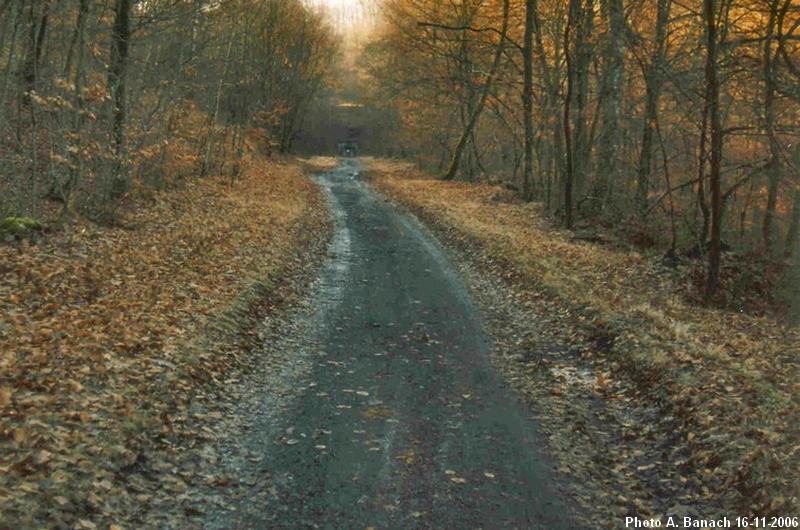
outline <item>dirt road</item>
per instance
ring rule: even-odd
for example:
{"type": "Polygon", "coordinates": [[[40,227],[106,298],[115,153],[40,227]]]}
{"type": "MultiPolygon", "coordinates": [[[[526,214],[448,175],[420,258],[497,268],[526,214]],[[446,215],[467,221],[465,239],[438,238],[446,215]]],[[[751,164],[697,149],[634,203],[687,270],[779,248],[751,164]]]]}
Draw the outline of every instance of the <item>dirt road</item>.
{"type": "Polygon", "coordinates": [[[289,528],[548,528],[576,528],[565,502],[558,493],[547,460],[539,453],[540,437],[528,411],[506,389],[487,361],[491,341],[460,277],[440,247],[417,223],[382,200],[358,179],[359,162],[347,159],[339,168],[318,178],[329,195],[337,223],[330,258],[312,295],[315,310],[295,327],[315,346],[298,353],[309,362],[298,394],[281,413],[259,423],[264,426],[241,441],[262,458],[257,465],[265,479],[253,478],[253,495],[243,495],[235,509],[210,519],[208,527],[289,528]]]}

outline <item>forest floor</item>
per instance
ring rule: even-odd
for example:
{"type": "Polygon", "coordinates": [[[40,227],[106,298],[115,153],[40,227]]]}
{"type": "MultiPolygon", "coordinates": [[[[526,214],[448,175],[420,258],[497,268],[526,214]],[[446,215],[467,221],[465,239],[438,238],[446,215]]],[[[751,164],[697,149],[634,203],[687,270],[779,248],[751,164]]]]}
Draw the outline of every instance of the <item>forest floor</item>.
{"type": "Polygon", "coordinates": [[[574,495],[591,513],[611,516],[592,519],[618,522],[624,515],[654,516],[797,515],[800,505],[796,476],[800,465],[800,358],[800,335],[777,321],[691,304],[687,288],[686,267],[664,267],[660,254],[578,240],[569,232],[549,227],[536,204],[524,204],[502,187],[435,180],[404,163],[384,160],[367,160],[368,178],[374,187],[415,214],[452,250],[496,340],[493,361],[512,386],[532,403],[548,436],[548,451],[560,462],[559,471],[574,478],[574,495]]]}
{"type": "Polygon", "coordinates": [[[234,391],[236,383],[251,363],[250,352],[258,343],[258,326],[264,317],[292,293],[308,270],[321,260],[331,230],[324,195],[306,174],[336,164],[324,159],[311,169],[297,162],[254,159],[236,181],[221,176],[189,181],[174,190],[136,194],[121,208],[117,225],[105,227],[77,218],[61,229],[49,229],[34,243],[0,243],[0,528],[116,528],[168,526],[164,516],[180,520],[192,511],[183,498],[192,483],[217,480],[202,474],[202,462],[183,461],[176,455],[190,445],[213,445],[215,433],[211,427],[221,415],[210,406],[234,391]]]}

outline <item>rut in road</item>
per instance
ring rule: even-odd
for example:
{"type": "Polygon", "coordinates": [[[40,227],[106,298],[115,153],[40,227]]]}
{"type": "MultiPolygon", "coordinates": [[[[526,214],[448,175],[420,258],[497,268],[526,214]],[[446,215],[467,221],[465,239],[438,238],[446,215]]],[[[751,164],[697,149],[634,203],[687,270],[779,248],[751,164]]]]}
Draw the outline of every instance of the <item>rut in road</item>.
{"type": "Polygon", "coordinates": [[[331,256],[312,295],[316,310],[297,326],[312,346],[296,353],[310,364],[300,384],[304,389],[281,415],[255,423],[263,425],[241,441],[262,457],[251,491],[241,497],[235,509],[210,518],[207,527],[218,528],[577,528],[569,504],[560,495],[529,412],[506,389],[487,361],[491,341],[460,277],[440,247],[417,223],[382,200],[358,179],[359,161],[346,159],[339,168],[318,178],[329,196],[336,220],[336,232],[331,248],[331,256]]]}

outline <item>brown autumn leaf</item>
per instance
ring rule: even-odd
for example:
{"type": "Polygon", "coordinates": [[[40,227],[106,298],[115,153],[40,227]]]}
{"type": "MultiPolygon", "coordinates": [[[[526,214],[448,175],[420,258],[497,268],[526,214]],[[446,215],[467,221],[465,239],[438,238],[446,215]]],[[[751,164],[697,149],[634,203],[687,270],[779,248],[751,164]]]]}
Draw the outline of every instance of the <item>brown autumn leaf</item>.
{"type": "Polygon", "coordinates": [[[52,458],[52,454],[48,451],[43,449],[43,450],[38,451],[35,455],[33,460],[35,464],[39,465],[43,465],[49,462],[52,458]]]}
{"type": "Polygon", "coordinates": [[[0,388],[0,408],[3,408],[7,406],[11,403],[12,393],[11,388],[4,386],[0,388]]]}

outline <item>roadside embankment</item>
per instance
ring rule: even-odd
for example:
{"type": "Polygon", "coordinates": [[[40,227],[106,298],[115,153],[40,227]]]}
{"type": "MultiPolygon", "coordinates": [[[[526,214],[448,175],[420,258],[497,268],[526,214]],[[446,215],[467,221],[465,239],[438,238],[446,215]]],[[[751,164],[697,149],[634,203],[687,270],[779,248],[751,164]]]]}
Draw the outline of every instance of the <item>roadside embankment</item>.
{"type": "Polygon", "coordinates": [[[269,161],[255,157],[235,181],[223,176],[189,180],[177,190],[141,193],[130,200],[112,228],[77,219],[63,230],[46,231],[35,244],[13,242],[0,247],[0,528],[104,528],[143,516],[156,495],[169,496],[178,507],[189,482],[197,479],[186,469],[177,469],[171,460],[175,452],[209,438],[215,417],[205,417],[203,404],[226,392],[248,368],[251,347],[258,341],[258,323],[281,301],[273,296],[278,286],[318,261],[331,230],[324,196],[297,161],[269,161]]]}

